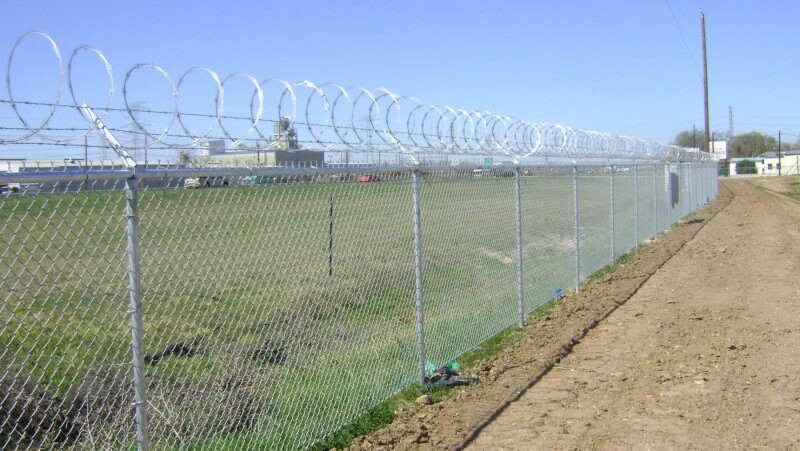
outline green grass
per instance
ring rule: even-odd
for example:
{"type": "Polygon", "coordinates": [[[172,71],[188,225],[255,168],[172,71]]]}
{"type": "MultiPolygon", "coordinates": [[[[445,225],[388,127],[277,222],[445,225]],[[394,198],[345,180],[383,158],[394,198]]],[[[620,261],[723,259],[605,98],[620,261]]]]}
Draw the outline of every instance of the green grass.
{"type": "MultiPolygon", "coordinates": [[[[140,194],[145,354],[152,355],[178,343],[193,343],[194,356],[171,355],[147,367],[154,446],[205,442],[222,446],[242,440],[272,448],[309,446],[413,384],[416,377],[416,341],[413,227],[409,178],[388,178],[378,183],[281,184],[194,190],[144,190],[140,194]],[[334,201],[333,276],[328,275],[330,200],[334,201]],[[253,357],[277,349],[285,357],[278,362],[253,357]]],[[[118,191],[5,196],[0,201],[0,254],[6,264],[0,285],[0,341],[7,344],[0,356],[7,377],[38,379],[45,397],[68,397],[93,390],[117,400],[129,399],[130,360],[124,196],[118,191]]],[[[517,321],[516,231],[513,178],[425,178],[421,187],[426,344],[429,360],[437,366],[473,350],[490,349],[492,338],[517,321]]],[[[526,312],[530,312],[575,283],[571,177],[523,177],[523,242],[526,312]]],[[[587,275],[605,264],[610,255],[608,179],[590,176],[581,178],[581,266],[587,275]]],[[[87,414],[86,423],[102,436],[130,437],[128,417],[109,427],[87,414]]]]}

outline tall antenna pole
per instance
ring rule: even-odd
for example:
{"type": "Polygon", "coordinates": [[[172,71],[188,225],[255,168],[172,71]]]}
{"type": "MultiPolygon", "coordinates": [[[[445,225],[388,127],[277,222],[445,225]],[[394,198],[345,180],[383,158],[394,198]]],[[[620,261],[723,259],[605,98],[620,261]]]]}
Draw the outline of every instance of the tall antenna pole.
{"type": "Polygon", "coordinates": [[[733,136],[734,132],[734,126],[733,111],[732,106],[729,106],[729,124],[728,137],[729,141],[733,136]]]}
{"type": "Polygon", "coordinates": [[[704,150],[709,151],[708,147],[710,142],[710,135],[708,89],[707,53],[706,46],[705,19],[703,11],[700,11],[701,19],[702,52],[703,54],[703,76],[704,98],[705,141],[704,150]]]}

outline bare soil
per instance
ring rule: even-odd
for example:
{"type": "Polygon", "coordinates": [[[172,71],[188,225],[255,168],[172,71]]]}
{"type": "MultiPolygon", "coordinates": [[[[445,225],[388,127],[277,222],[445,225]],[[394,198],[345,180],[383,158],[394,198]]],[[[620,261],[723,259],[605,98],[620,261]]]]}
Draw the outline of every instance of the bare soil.
{"type": "Polygon", "coordinates": [[[679,448],[791,448],[800,444],[800,213],[800,203],[753,186],[761,179],[725,180],[720,197],[649,245],[616,271],[582,286],[580,293],[570,295],[546,317],[527,326],[521,338],[498,355],[476,366],[474,372],[484,383],[464,388],[445,401],[427,406],[406,405],[398,411],[398,418],[388,427],[354,442],[352,449],[472,449],[679,448]]]}

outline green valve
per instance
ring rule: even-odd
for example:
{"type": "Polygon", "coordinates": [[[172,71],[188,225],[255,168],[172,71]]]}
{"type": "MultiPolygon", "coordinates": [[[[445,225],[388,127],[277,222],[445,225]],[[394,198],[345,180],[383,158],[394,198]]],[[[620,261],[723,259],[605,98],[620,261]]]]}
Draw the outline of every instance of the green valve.
{"type": "Polygon", "coordinates": [[[427,371],[432,373],[433,372],[436,370],[436,366],[432,363],[429,361],[427,361],[425,365],[425,367],[427,371]]]}
{"type": "Polygon", "coordinates": [[[454,372],[458,371],[460,369],[460,365],[458,362],[454,361],[451,361],[447,363],[447,365],[448,369],[454,372]]]}

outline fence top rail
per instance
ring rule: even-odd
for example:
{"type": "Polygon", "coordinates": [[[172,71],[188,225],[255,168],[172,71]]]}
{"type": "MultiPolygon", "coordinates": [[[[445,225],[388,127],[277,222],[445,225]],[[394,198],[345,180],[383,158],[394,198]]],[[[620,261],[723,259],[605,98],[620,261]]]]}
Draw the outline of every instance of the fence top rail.
{"type": "Polygon", "coordinates": [[[541,121],[529,121],[484,110],[469,110],[425,103],[411,96],[399,95],[385,88],[346,87],[333,83],[291,82],[273,78],[261,78],[245,73],[235,73],[222,77],[210,68],[196,66],[185,71],[176,80],[160,65],[140,62],[127,70],[116,84],[112,64],[100,49],[86,45],[75,48],[65,66],[58,44],[47,33],[32,31],[19,37],[8,54],[6,72],[7,98],[0,99],[0,105],[18,123],[0,135],[0,144],[22,144],[36,138],[56,145],[78,142],[95,132],[117,130],[122,134],[125,122],[133,124],[132,133],[143,139],[145,145],[162,145],[191,149],[219,140],[227,148],[304,149],[317,148],[332,151],[400,152],[415,162],[423,154],[488,155],[509,157],[514,159],[533,156],[554,156],[581,159],[592,158],[663,161],[704,161],[714,159],[711,154],[627,136],[579,129],[541,121]],[[55,94],[51,100],[36,102],[20,97],[19,83],[26,78],[16,63],[28,56],[28,41],[44,42],[57,63],[55,94]],[[81,59],[74,59],[80,53],[103,63],[108,80],[106,101],[87,106],[74,88],[81,59]],[[138,92],[135,87],[144,74],[162,79],[166,89],[160,97],[154,92],[138,92]],[[214,113],[200,113],[180,108],[198,98],[205,98],[214,103],[214,113]],[[204,78],[215,88],[204,96],[190,87],[186,80],[204,78]],[[52,128],[55,118],[64,116],[63,112],[79,114],[56,134],[52,128]],[[250,94],[234,98],[231,84],[244,84],[250,94]],[[231,106],[250,106],[247,114],[230,115],[231,106]],[[122,85],[121,100],[115,100],[115,85],[122,85]],[[152,109],[142,105],[162,105],[152,109]]]}

